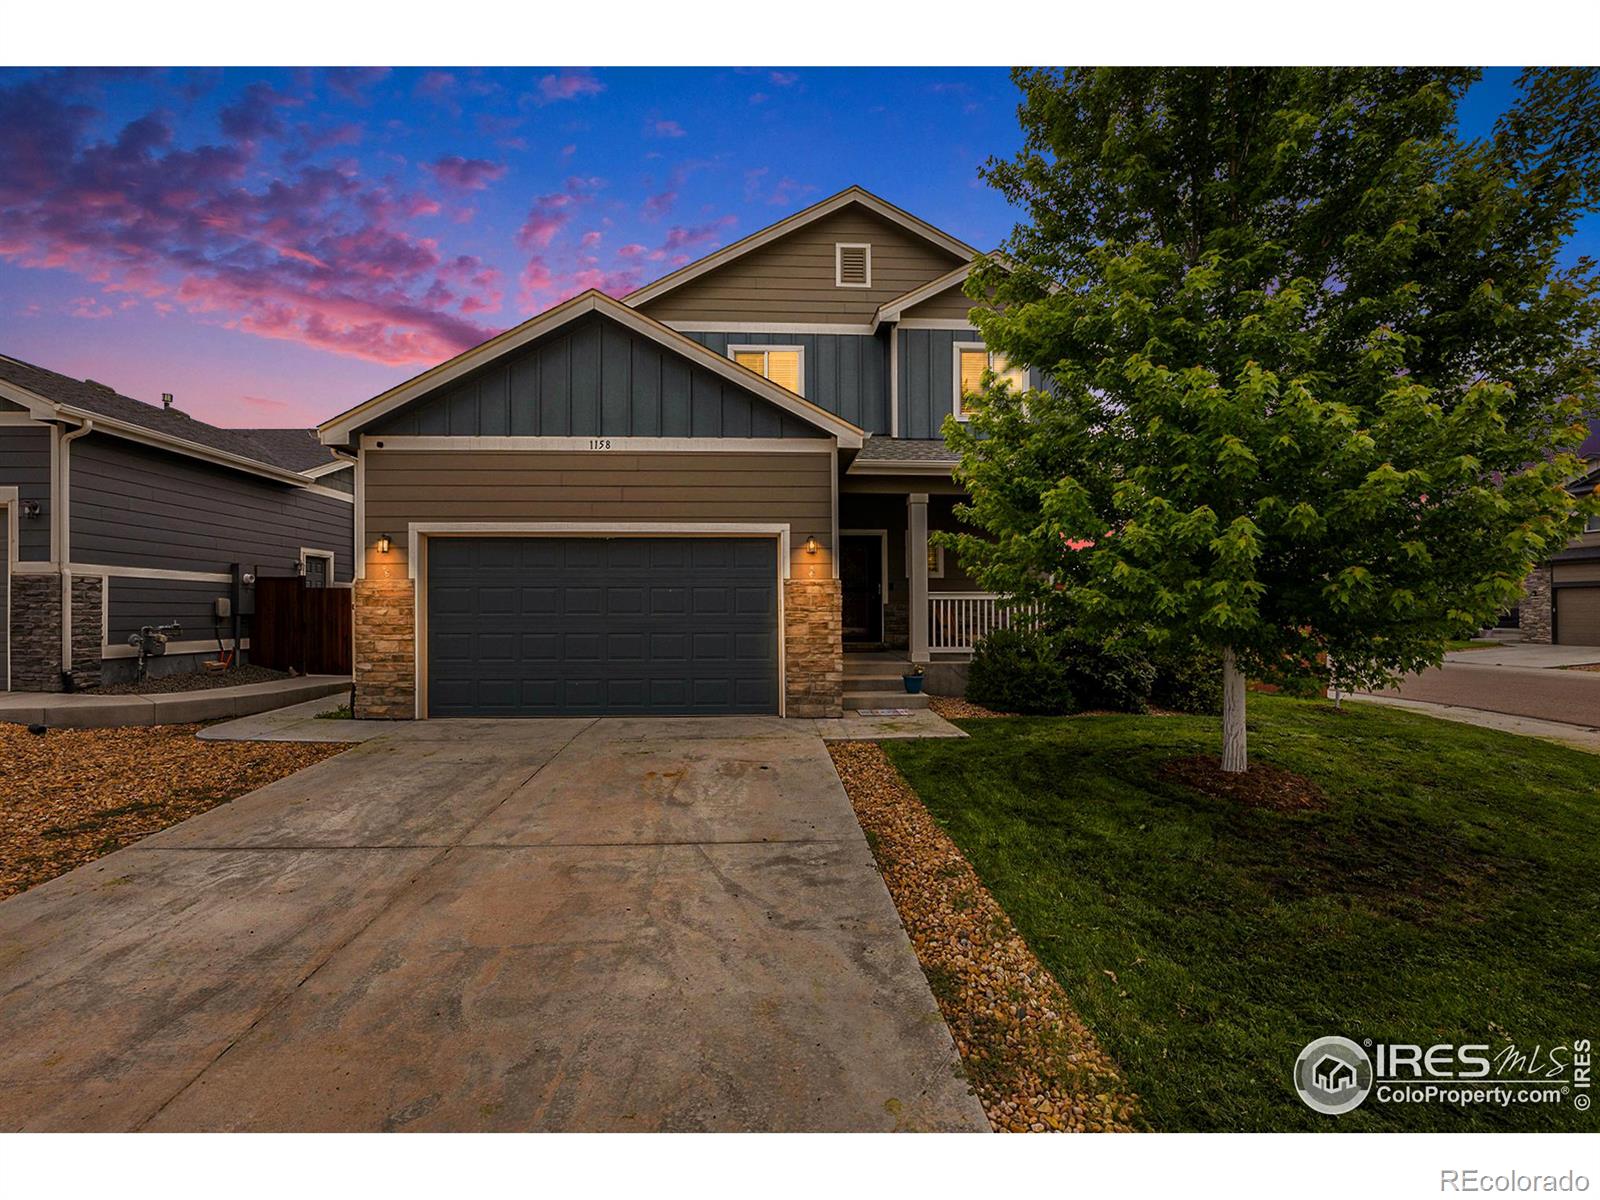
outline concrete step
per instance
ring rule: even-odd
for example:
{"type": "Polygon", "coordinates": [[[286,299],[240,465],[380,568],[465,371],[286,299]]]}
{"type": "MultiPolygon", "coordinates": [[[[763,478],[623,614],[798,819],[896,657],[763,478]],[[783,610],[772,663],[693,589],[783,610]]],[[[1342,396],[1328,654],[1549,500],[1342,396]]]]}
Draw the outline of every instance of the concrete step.
{"type": "Polygon", "coordinates": [[[847,657],[844,664],[845,677],[849,679],[862,678],[898,678],[911,668],[909,661],[867,660],[853,660],[847,657]]]}
{"type": "Polygon", "coordinates": [[[844,710],[897,708],[914,709],[928,708],[929,698],[926,693],[910,694],[905,692],[902,686],[897,686],[896,691],[872,690],[868,691],[846,690],[843,699],[844,710]]]}

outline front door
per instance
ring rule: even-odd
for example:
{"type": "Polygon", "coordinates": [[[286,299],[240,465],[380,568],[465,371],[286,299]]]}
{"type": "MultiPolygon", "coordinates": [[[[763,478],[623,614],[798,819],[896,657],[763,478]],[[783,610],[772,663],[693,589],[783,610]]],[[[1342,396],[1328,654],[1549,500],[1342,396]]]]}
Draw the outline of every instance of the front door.
{"type": "Polygon", "coordinates": [[[882,534],[859,535],[841,534],[840,566],[842,590],[843,640],[848,643],[881,643],[883,638],[882,621],[883,551],[882,534]]]}

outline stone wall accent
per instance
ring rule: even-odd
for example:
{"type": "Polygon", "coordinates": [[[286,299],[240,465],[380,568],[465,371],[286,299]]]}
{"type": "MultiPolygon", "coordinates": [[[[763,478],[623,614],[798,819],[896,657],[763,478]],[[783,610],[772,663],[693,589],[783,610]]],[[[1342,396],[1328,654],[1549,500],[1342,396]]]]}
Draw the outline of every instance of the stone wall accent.
{"type": "MultiPolygon", "coordinates": [[[[102,577],[74,575],[72,579],[72,678],[77,689],[93,688],[102,682],[102,614],[104,583],[102,577]]],[[[59,666],[59,644],[57,649],[59,666]]]]}
{"type": "Polygon", "coordinates": [[[14,691],[60,692],[63,687],[61,676],[61,580],[58,574],[13,574],[10,580],[11,596],[10,660],[11,686],[14,691]]]}
{"type": "Polygon", "coordinates": [[[907,649],[909,645],[909,600],[891,600],[885,604],[883,618],[883,633],[885,647],[891,649],[907,649]]]}
{"type": "Polygon", "coordinates": [[[352,600],[354,644],[354,717],[365,719],[412,719],[415,715],[416,676],[415,669],[415,590],[411,579],[383,580],[368,578],[355,581],[352,600]]]}
{"type": "Polygon", "coordinates": [[[792,579],[785,582],[785,663],[786,716],[793,718],[837,717],[842,715],[843,678],[842,599],[841,583],[836,579],[812,580],[792,579]]]}
{"type": "Polygon", "coordinates": [[[1520,630],[1525,641],[1546,644],[1551,644],[1553,630],[1552,609],[1551,567],[1547,564],[1535,568],[1525,580],[1525,595],[1518,607],[1520,630]]]}

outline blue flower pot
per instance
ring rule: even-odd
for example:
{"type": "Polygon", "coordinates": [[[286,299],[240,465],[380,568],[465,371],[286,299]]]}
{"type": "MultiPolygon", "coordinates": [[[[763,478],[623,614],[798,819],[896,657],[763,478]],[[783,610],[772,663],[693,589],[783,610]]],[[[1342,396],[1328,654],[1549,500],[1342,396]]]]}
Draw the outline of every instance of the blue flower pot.
{"type": "Polygon", "coordinates": [[[921,693],[923,689],[924,677],[920,675],[913,675],[909,674],[902,677],[906,692],[910,694],[916,694],[921,693]]]}

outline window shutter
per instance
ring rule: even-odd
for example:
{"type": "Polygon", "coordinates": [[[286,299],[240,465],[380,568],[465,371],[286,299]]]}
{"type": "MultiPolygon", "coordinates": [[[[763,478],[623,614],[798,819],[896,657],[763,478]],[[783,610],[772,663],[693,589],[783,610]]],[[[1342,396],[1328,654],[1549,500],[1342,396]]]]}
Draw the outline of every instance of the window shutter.
{"type": "Polygon", "coordinates": [[[865,287],[870,286],[870,247],[866,245],[851,245],[841,244],[836,247],[837,259],[837,282],[839,286],[865,287]]]}

